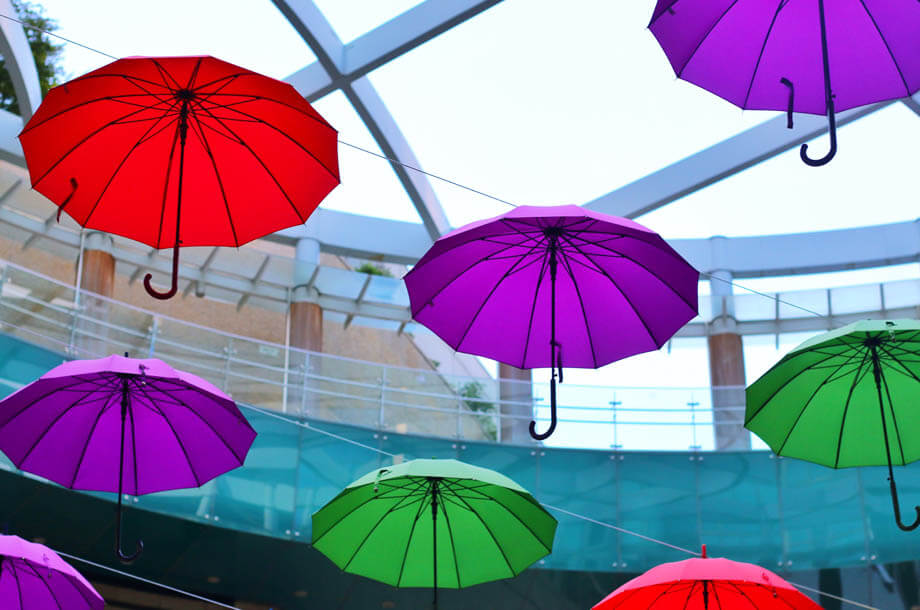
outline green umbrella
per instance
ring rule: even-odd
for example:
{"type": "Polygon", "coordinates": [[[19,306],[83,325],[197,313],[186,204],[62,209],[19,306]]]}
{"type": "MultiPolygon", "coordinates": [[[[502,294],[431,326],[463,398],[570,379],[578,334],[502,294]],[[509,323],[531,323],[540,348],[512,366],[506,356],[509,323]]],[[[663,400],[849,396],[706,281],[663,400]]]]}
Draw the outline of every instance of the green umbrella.
{"type": "Polygon", "coordinates": [[[916,415],[920,400],[920,320],[866,320],[814,337],[795,348],[748,388],[745,427],[760,436],[777,454],[806,460],[834,468],[888,465],[890,486],[896,522],[902,530],[909,531],[920,527],[920,507],[916,507],[917,520],[909,526],[902,523],[892,465],[905,465],[920,458],[920,418],[916,415]]]}
{"type": "Polygon", "coordinates": [[[460,588],[489,581],[513,577],[537,560],[551,552],[557,522],[529,493],[504,475],[450,459],[419,459],[375,470],[352,483],[335,498],[313,515],[313,546],[346,572],[358,574],[398,587],[433,587],[435,608],[438,588],[460,588]]]}

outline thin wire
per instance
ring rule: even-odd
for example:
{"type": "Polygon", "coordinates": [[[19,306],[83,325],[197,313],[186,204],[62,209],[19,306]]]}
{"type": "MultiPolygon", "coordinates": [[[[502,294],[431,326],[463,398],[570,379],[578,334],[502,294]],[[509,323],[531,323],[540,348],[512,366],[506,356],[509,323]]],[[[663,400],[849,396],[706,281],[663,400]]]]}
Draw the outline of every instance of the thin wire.
{"type": "Polygon", "coordinates": [[[301,422],[267,410],[251,405],[243,403],[238,403],[238,406],[255,411],[267,416],[287,422],[319,433],[338,440],[379,453],[386,455],[392,458],[398,455],[348,438],[316,427],[306,422],[301,422]]]}
{"type": "Polygon", "coordinates": [[[865,604],[831,594],[796,583],[790,582],[795,587],[823,596],[847,603],[868,610],[880,610],[876,607],[870,606],[865,604]]]}
{"type": "Polygon", "coordinates": [[[716,280],[728,284],[732,286],[783,304],[806,312],[819,317],[824,318],[829,316],[820,313],[808,308],[780,299],[777,295],[773,295],[755,290],[726,279],[704,272],[700,272],[700,275],[708,277],[711,280],[716,280]]]}
{"type": "Polygon", "coordinates": [[[700,556],[701,553],[684,548],[629,530],[576,513],[548,504],[543,504],[544,507],[594,524],[630,535],[674,549],[687,553],[694,556],[700,556]]]}
{"type": "Polygon", "coordinates": [[[113,59],[118,59],[118,57],[112,55],[70,39],[50,31],[45,30],[4,14],[0,13],[0,17],[4,18],[17,23],[26,28],[34,30],[62,40],[66,42],[113,59]]]}
{"type": "Polygon", "coordinates": [[[230,605],[180,589],[152,580],[148,579],[101,564],[70,554],[55,550],[58,555],[101,569],[109,571],[124,577],[130,578],[186,596],[195,599],[224,608],[231,610],[243,610],[238,607],[230,605]]]}
{"type": "Polygon", "coordinates": [[[396,164],[400,165],[408,169],[418,172],[446,183],[469,191],[484,197],[516,208],[519,205],[503,199],[489,194],[482,191],[459,183],[408,164],[401,161],[350,143],[338,139],[339,143],[349,147],[390,162],[396,164]]]}

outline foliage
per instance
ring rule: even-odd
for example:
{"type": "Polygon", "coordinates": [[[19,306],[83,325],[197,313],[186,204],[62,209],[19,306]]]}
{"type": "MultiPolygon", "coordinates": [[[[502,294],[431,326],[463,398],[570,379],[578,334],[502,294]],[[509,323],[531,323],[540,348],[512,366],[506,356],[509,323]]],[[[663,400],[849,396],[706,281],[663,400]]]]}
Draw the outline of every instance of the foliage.
{"type": "Polygon", "coordinates": [[[387,269],[373,264],[369,262],[366,262],[355,269],[355,271],[368,274],[389,277],[393,277],[393,274],[387,269]]]}
{"type": "MultiPolygon", "coordinates": [[[[464,400],[464,402],[469,410],[478,413],[493,413],[495,410],[495,404],[482,400],[485,388],[482,383],[475,381],[471,381],[461,385],[458,389],[458,393],[464,400]]],[[[497,431],[495,423],[491,416],[479,416],[479,422],[485,437],[491,440],[497,440],[497,431]]]]}
{"type": "MultiPolygon", "coordinates": [[[[63,44],[53,43],[50,36],[33,28],[54,32],[58,27],[57,22],[45,16],[43,7],[26,0],[13,0],[13,5],[20,19],[30,27],[23,27],[34,58],[43,97],[54,86],[60,83],[63,76],[63,71],[59,64],[63,44]]],[[[12,79],[7,68],[6,59],[0,57],[0,108],[19,115],[18,99],[15,92],[12,79]]]]}

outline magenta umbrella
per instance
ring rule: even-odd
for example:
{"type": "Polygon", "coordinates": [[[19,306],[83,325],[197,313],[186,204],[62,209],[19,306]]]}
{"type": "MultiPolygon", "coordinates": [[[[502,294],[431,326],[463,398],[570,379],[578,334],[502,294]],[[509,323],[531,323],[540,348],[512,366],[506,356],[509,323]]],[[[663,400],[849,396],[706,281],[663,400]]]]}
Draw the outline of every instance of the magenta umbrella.
{"type": "Polygon", "coordinates": [[[50,549],[43,545],[26,541],[16,536],[0,534],[0,606],[5,610],[103,610],[105,603],[103,599],[83,576],[50,549]]]}
{"type": "Polygon", "coordinates": [[[658,0],[649,27],[666,53],[676,75],[746,109],[780,110],[788,112],[788,127],[792,128],[792,112],[828,115],[831,142],[829,154],[820,159],[809,159],[805,143],[799,151],[804,162],[813,166],[825,164],[837,153],[835,111],[913,95],[920,87],[920,3],[885,0],[835,0],[825,9],[825,0],[658,0]]]}
{"type": "Polygon", "coordinates": [[[540,441],[552,434],[556,425],[556,377],[562,382],[562,367],[595,368],[636,354],[659,349],[679,329],[697,314],[698,272],[655,233],[635,222],[570,205],[549,207],[521,206],[505,214],[467,225],[440,238],[405,277],[413,317],[459,351],[487,357],[520,368],[551,367],[551,424],[546,432],[538,434],[532,421],[529,433],[540,441]]]}
{"type": "Polygon", "coordinates": [[[196,487],[227,471],[242,465],[256,434],[231,398],[208,382],[192,374],[175,370],[158,359],[135,359],[113,355],[103,359],[73,361],[62,364],[0,402],[0,448],[17,467],[73,489],[117,492],[116,551],[121,561],[132,562],[144,548],[140,540],[133,556],[121,552],[122,493],[137,495],[173,489],[196,487]]]}

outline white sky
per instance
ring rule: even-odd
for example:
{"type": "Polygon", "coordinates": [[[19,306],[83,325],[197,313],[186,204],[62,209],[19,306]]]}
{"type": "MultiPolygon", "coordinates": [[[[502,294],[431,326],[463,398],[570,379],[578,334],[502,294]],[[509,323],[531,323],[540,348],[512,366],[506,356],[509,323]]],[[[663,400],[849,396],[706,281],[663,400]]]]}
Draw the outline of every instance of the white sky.
{"type": "MultiPolygon", "coordinates": [[[[596,0],[556,0],[507,0],[370,74],[370,78],[398,122],[424,169],[520,204],[582,204],[771,117],[776,113],[744,112],[714,96],[676,78],[646,25],[655,1],[603,2],[596,0]]],[[[920,139],[920,119],[900,103],[839,130],[839,153],[834,161],[820,170],[802,165],[795,149],[638,219],[667,238],[798,232],[895,222],[916,219],[916,147],[920,139]]],[[[281,79],[315,60],[314,55],[269,0],[41,0],[47,14],[58,21],[60,34],[116,56],[139,55],[211,54],[281,79]]],[[[322,205],[333,209],[415,222],[419,218],[386,162],[340,146],[343,183],[322,205]]],[[[632,358],[597,371],[568,371],[572,384],[708,386],[708,365],[703,345],[676,341],[671,354],[657,353],[632,358]]],[[[349,41],[416,4],[420,0],[316,0],[344,41],[349,41]]],[[[741,282],[762,291],[881,281],[920,275],[917,264],[892,268],[798,278],[774,278],[741,282]]],[[[506,211],[506,206],[434,180],[433,185],[453,226],[506,211]]],[[[343,94],[335,92],[315,104],[346,141],[379,150],[343,94]]],[[[744,339],[750,381],[802,338],[784,338],[778,351],[772,337],[744,339]]],[[[72,77],[109,62],[106,57],[66,44],[63,65],[72,77]]],[[[812,146],[821,155],[827,144],[823,138],[812,146]]]]}

